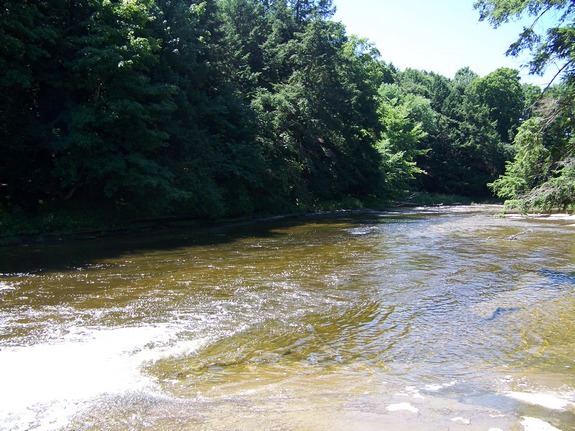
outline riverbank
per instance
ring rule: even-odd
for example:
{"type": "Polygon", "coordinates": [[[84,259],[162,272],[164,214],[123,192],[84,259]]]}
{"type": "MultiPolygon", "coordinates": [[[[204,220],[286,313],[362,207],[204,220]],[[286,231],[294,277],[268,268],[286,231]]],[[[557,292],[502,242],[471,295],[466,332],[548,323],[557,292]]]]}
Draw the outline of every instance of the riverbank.
{"type": "Polygon", "coordinates": [[[149,232],[201,229],[244,223],[254,223],[317,215],[336,214],[353,211],[387,210],[400,207],[444,205],[467,205],[475,202],[471,198],[453,195],[439,195],[424,193],[413,193],[404,199],[391,201],[378,199],[363,201],[356,199],[350,199],[339,202],[324,202],[306,207],[296,208],[289,212],[253,214],[241,217],[213,218],[200,218],[183,215],[156,217],[145,217],[125,219],[112,216],[105,212],[97,213],[91,212],[63,210],[58,211],[48,210],[41,212],[28,213],[19,209],[15,211],[0,211],[0,246],[63,241],[68,240],[84,240],[149,232]]]}

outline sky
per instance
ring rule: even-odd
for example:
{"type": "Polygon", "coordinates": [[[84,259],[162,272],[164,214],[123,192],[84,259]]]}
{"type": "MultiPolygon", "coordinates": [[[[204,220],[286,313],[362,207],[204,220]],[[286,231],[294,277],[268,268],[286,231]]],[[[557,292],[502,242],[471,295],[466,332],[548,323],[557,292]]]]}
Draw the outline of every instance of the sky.
{"type": "Polygon", "coordinates": [[[483,77],[501,67],[509,67],[520,71],[521,82],[544,86],[548,83],[557,70],[552,65],[544,77],[530,76],[527,69],[521,66],[530,58],[526,55],[519,59],[505,55],[506,50],[517,38],[524,24],[532,22],[527,20],[520,22],[509,22],[494,30],[488,22],[479,22],[479,12],[473,8],[474,0],[332,0],[337,11],[333,19],[341,22],[346,26],[348,34],[354,34],[366,38],[375,44],[381,54],[381,59],[403,70],[410,68],[435,72],[452,79],[458,69],[466,66],[483,77]]]}

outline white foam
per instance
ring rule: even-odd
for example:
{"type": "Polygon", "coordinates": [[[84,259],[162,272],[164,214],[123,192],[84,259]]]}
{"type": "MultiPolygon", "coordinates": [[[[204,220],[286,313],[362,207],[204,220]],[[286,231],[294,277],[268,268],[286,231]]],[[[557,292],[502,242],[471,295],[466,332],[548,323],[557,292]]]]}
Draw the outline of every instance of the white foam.
{"type": "Polygon", "coordinates": [[[5,291],[11,290],[15,290],[16,288],[16,284],[2,281],[0,281],[0,291],[7,290],[5,291]]]}
{"type": "Polygon", "coordinates": [[[409,411],[413,413],[418,413],[419,411],[420,410],[409,403],[399,403],[397,404],[392,404],[387,406],[386,409],[391,412],[400,411],[409,411]]]}
{"type": "Polygon", "coordinates": [[[457,383],[456,381],[452,381],[447,383],[441,384],[429,384],[424,386],[424,390],[435,392],[440,390],[446,388],[453,386],[457,383]]]}
{"type": "Polygon", "coordinates": [[[423,399],[425,399],[426,398],[422,395],[421,394],[417,388],[413,386],[407,386],[406,389],[406,395],[411,396],[414,398],[423,399]]]}
{"type": "Polygon", "coordinates": [[[523,417],[521,423],[525,431],[562,431],[557,428],[542,420],[535,418],[527,417],[523,417]]]}
{"type": "Polygon", "coordinates": [[[140,370],[145,363],[166,357],[189,353],[201,347],[205,340],[194,340],[178,342],[176,329],[165,326],[147,326],[143,327],[93,330],[83,328],[68,336],[66,340],[55,344],[44,344],[0,350],[0,380],[2,387],[0,394],[0,429],[12,422],[11,428],[25,429],[24,424],[36,424],[35,429],[58,429],[65,425],[70,416],[82,409],[83,402],[104,395],[118,395],[139,391],[157,391],[156,382],[140,370]],[[40,422],[44,428],[38,428],[40,422]]]}
{"type": "Polygon", "coordinates": [[[569,406],[575,406],[575,403],[571,402],[571,401],[560,398],[555,395],[543,393],[535,393],[513,392],[508,392],[507,395],[512,398],[521,401],[534,405],[542,406],[543,407],[554,410],[563,410],[569,406]]]}
{"type": "Polygon", "coordinates": [[[546,213],[539,214],[537,213],[532,213],[527,215],[517,214],[508,214],[504,217],[514,219],[541,219],[563,221],[568,221],[575,220],[575,215],[563,213],[550,214],[546,213]]]}
{"type": "Polygon", "coordinates": [[[465,425],[469,425],[471,424],[471,420],[466,418],[460,417],[456,417],[451,419],[452,422],[460,423],[465,425]]]}

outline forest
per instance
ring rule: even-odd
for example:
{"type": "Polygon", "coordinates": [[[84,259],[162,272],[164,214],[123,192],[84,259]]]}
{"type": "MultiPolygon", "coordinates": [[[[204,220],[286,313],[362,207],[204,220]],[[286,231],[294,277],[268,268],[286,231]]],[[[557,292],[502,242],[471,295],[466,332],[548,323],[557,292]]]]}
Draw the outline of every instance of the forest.
{"type": "Polygon", "coordinates": [[[551,11],[557,14],[557,25],[542,35],[527,27],[508,51],[510,55],[531,51],[531,73],[540,73],[553,62],[562,64],[560,74],[547,89],[521,83],[518,71],[501,67],[483,78],[465,66],[452,78],[421,70],[401,70],[381,60],[376,47],[368,40],[347,33],[344,24],[333,20],[334,7],[329,0],[4,0],[0,9],[0,225],[1,236],[73,230],[160,218],[207,220],[366,206],[400,201],[416,193],[454,195],[480,200],[496,197],[523,211],[575,210],[575,67],[575,3],[569,0],[510,2],[499,0],[475,1],[478,17],[497,27],[518,16],[538,17],[551,11]]]}

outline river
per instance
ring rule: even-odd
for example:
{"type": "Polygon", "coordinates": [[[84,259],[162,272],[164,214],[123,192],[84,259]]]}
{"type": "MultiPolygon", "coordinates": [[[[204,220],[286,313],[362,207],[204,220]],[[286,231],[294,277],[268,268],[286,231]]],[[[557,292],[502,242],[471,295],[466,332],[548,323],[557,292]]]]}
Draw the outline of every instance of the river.
{"type": "Polygon", "coordinates": [[[377,212],[357,212],[212,228],[201,231],[180,231],[2,248],[0,254],[0,430],[310,430],[575,430],[575,217],[501,217],[496,206],[444,207],[377,212]]]}

